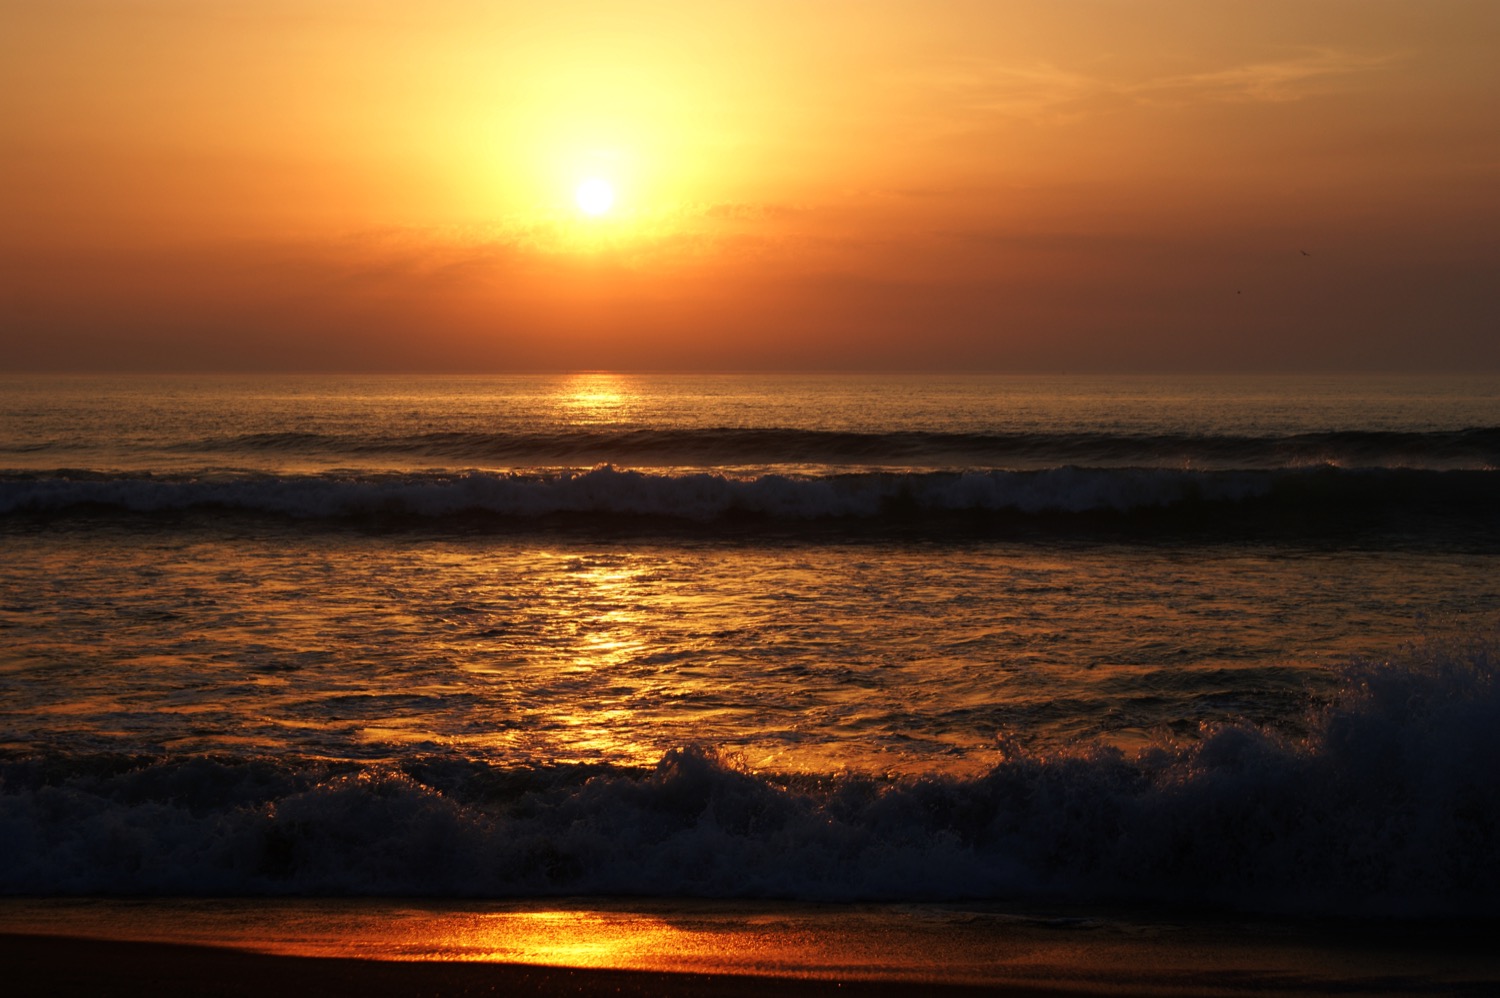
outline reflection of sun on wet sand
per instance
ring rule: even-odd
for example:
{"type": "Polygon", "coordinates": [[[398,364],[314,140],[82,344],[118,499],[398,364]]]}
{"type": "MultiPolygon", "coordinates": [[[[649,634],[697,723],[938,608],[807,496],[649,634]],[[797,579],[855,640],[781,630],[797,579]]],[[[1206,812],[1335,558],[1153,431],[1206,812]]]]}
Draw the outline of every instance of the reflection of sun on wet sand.
{"type": "Polygon", "coordinates": [[[18,901],[0,906],[0,929],[46,935],[0,935],[0,963],[22,994],[84,995],[289,994],[653,994],[889,994],[994,993],[1018,995],[1485,994],[1500,988],[1500,964],[1482,927],[1312,921],[1184,920],[1146,915],[1016,914],[938,907],[639,902],[612,907],[426,906],[393,902],[265,901],[18,901]]]}

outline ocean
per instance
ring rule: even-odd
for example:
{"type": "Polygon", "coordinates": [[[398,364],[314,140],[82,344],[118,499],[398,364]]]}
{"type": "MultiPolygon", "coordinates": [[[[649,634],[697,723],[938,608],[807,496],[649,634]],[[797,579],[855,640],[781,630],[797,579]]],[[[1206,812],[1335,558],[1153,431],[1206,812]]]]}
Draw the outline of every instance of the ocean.
{"type": "Polygon", "coordinates": [[[575,899],[1155,905],[1287,915],[1492,916],[1500,881],[1500,379],[1475,377],[503,376],[499,377],[2,377],[0,391],[0,894],[36,897],[575,899]]]}

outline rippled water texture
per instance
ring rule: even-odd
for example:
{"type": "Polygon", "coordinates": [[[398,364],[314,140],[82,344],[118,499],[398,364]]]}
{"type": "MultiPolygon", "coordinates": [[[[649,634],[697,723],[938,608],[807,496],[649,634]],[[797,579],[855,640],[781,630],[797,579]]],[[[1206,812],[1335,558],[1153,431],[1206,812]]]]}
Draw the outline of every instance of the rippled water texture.
{"type": "Polygon", "coordinates": [[[733,749],[755,768],[970,771],[996,761],[1008,738],[1039,746],[1093,736],[1124,744],[1194,732],[1200,722],[1240,717],[1293,722],[1323,690],[1321,667],[1406,641],[1419,614],[1447,616],[1486,609],[1495,601],[1493,559],[1404,552],[1179,551],[1149,547],[852,543],[594,542],[344,534],[301,536],[261,527],[230,536],[96,528],[71,535],[10,537],[9,589],[0,613],[6,633],[4,727],[10,747],[292,752],[328,758],[386,758],[410,751],[454,751],[508,764],[555,760],[650,763],[672,746],[699,742],[733,749]]]}

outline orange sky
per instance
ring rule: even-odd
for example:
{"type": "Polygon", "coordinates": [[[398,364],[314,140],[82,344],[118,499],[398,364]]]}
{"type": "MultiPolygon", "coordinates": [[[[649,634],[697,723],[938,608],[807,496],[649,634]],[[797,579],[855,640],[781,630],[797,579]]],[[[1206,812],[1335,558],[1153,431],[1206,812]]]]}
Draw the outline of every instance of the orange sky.
{"type": "Polygon", "coordinates": [[[1500,4],[1490,0],[1004,0],[586,3],[567,0],[0,0],[0,367],[189,370],[846,369],[1153,370],[1500,369],[1500,4]],[[580,213],[572,193],[590,175],[614,185],[616,206],[598,219],[580,213]]]}

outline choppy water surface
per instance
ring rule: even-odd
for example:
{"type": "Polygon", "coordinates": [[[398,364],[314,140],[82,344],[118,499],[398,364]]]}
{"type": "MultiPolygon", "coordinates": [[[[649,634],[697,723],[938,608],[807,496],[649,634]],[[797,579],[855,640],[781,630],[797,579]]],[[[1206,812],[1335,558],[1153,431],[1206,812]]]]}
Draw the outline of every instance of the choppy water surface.
{"type": "Polygon", "coordinates": [[[194,531],[132,533],[98,527],[67,537],[12,537],[11,591],[1,612],[10,644],[5,720],[12,747],[268,752],[360,759],[449,751],[511,765],[560,760],[649,764],[673,746],[702,743],[734,750],[756,769],[972,772],[996,762],[1008,741],[1048,748],[1081,736],[1126,743],[1195,732],[1201,722],[1241,718],[1293,724],[1328,687],[1325,666],[1408,641],[1420,614],[1448,617],[1492,608],[1497,597],[1492,559],[1415,553],[1141,549],[1109,545],[1038,550],[1023,544],[643,541],[287,534],[257,525],[232,538],[194,531]]]}
{"type": "Polygon", "coordinates": [[[897,898],[1056,893],[1339,908],[1378,896],[1387,909],[1443,910],[1500,876],[1488,855],[1496,820],[1493,659],[1484,643],[1500,610],[1500,394],[1494,381],[1329,379],[637,378],[594,376],[498,379],[5,379],[0,401],[0,855],[0,889],[36,892],[637,893],[897,898]],[[400,860],[430,847],[454,854],[440,863],[400,860]]]}

